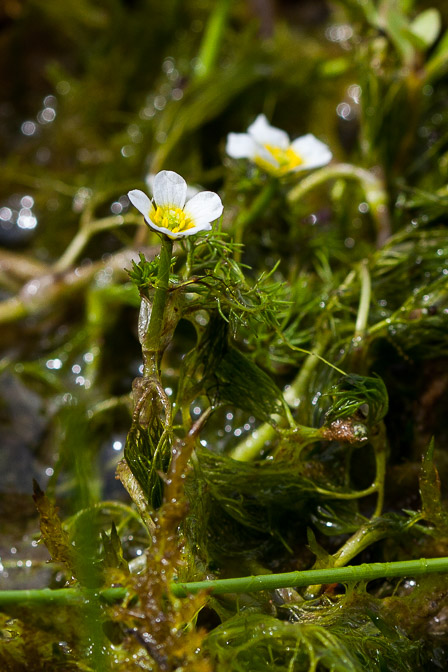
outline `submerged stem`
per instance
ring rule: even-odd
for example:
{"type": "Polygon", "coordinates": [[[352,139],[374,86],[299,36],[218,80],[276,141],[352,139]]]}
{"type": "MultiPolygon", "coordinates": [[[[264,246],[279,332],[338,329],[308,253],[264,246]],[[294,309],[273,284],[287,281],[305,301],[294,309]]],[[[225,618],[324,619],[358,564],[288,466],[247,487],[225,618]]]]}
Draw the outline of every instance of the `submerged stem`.
{"type": "MultiPolygon", "coordinates": [[[[172,594],[177,597],[186,597],[206,589],[213,594],[244,593],[293,587],[304,587],[313,584],[345,583],[374,580],[376,579],[426,575],[436,573],[448,573],[448,557],[440,557],[382,563],[372,563],[355,566],[341,567],[242,577],[182,583],[171,583],[172,594]]],[[[75,588],[70,588],[53,590],[47,588],[41,589],[0,591],[0,606],[23,604],[71,604],[82,603],[89,593],[75,588]]],[[[123,599],[126,595],[127,589],[123,587],[103,589],[97,592],[91,591],[92,595],[97,595],[107,602],[111,602],[123,599]]]]}

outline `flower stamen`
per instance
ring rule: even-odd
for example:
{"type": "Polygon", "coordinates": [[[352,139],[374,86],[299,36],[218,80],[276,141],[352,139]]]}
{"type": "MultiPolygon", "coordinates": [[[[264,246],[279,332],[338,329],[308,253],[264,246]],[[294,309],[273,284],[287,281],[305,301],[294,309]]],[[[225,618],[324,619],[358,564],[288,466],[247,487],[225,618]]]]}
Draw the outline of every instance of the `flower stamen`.
{"type": "Polygon", "coordinates": [[[278,166],[272,165],[269,161],[260,156],[255,157],[255,162],[266,171],[276,175],[283,175],[293,170],[304,163],[304,161],[300,155],[290,146],[285,149],[272,145],[266,144],[265,143],[264,148],[273,158],[278,165],[278,166]]]}
{"type": "Polygon", "coordinates": [[[176,233],[189,230],[195,226],[194,222],[190,219],[182,209],[175,206],[166,205],[164,206],[156,206],[155,204],[149,213],[149,217],[156,225],[168,229],[174,233],[176,233]]]}

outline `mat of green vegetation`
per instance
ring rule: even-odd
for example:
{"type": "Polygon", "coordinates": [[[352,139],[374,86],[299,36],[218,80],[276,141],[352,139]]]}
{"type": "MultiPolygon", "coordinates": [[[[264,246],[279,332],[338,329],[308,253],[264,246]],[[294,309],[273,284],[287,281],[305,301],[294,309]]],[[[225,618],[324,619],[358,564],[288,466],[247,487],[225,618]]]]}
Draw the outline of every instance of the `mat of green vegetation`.
{"type": "Polygon", "coordinates": [[[6,0],[0,9],[0,146],[3,159],[0,189],[0,527],[0,669],[7,671],[337,672],[435,671],[448,669],[448,511],[446,498],[448,422],[448,11],[443,0],[184,1],[174,0],[6,0]],[[156,173],[173,170],[198,189],[219,193],[225,210],[208,233],[170,239],[149,228],[126,194],[136,188],[151,194],[156,173]],[[229,156],[229,133],[243,134],[261,114],[292,139],[313,133],[334,156],[310,168],[284,149],[275,163],[229,156]],[[278,573],[325,569],[326,582],[313,585],[298,579],[276,584],[278,573]],[[259,584],[234,584],[213,594],[214,581],[254,576],[259,584]],[[176,586],[206,580],[210,589],[195,591],[176,586]],[[342,582],[335,570],[349,566],[342,582]]]}

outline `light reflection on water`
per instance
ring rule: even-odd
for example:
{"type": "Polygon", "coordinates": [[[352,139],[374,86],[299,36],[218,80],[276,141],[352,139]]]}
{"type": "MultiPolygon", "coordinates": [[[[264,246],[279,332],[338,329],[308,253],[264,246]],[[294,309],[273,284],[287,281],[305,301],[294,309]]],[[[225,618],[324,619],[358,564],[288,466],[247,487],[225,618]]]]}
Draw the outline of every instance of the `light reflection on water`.
{"type": "Polygon", "coordinates": [[[33,209],[34,205],[34,198],[28,194],[23,195],[17,194],[12,194],[7,200],[5,204],[0,206],[0,237],[3,242],[14,242],[21,239],[23,235],[35,229],[38,224],[38,217],[33,209]]]}

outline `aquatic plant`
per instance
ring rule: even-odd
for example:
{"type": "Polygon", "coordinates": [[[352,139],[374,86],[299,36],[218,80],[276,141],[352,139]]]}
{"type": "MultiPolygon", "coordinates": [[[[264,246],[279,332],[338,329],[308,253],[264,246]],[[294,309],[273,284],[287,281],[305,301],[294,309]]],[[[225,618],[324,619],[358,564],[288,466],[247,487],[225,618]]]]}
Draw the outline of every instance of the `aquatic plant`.
{"type": "Polygon", "coordinates": [[[21,65],[25,89],[7,85],[0,137],[6,158],[0,196],[1,367],[2,505],[0,668],[7,670],[182,670],[207,671],[444,670],[448,645],[446,632],[448,515],[444,488],[448,467],[444,447],[446,431],[448,284],[446,216],[448,32],[444,9],[417,2],[339,0],[330,6],[310,2],[313,19],[278,2],[278,15],[226,0],[202,3],[85,3],[7,3],[1,62],[21,65]],[[183,175],[200,189],[190,196],[183,175]],[[152,200],[139,188],[149,183],[152,200]]]}

